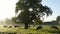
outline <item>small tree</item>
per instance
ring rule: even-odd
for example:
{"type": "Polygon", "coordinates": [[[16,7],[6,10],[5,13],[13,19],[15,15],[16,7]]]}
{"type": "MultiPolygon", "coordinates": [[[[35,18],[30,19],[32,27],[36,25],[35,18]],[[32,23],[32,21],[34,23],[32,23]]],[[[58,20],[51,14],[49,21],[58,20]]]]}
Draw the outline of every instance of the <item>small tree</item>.
{"type": "Polygon", "coordinates": [[[60,21],[60,16],[57,16],[56,20],[58,24],[60,21]]]}
{"type": "Polygon", "coordinates": [[[16,15],[20,9],[21,11],[21,13],[17,16],[17,20],[18,19],[23,23],[25,24],[25,29],[27,29],[28,25],[28,24],[32,22],[32,20],[37,21],[35,20],[40,20],[40,16],[41,17],[45,15],[50,16],[48,15],[52,15],[52,11],[49,7],[45,6],[44,6],[41,4],[42,0],[19,0],[16,4],[16,11],[15,9],[16,15]]]}

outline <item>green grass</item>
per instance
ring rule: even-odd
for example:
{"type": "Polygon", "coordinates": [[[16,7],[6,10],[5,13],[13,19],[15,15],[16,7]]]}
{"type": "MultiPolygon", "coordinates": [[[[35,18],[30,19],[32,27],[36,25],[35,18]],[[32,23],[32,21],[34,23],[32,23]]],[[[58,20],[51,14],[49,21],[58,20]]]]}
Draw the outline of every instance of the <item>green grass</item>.
{"type": "Polygon", "coordinates": [[[8,34],[8,32],[12,33],[16,32],[18,34],[57,34],[58,33],[59,34],[60,33],[60,25],[57,25],[59,29],[59,30],[53,29],[49,26],[51,25],[43,25],[42,27],[44,28],[37,30],[36,31],[36,27],[33,27],[33,26],[28,29],[24,29],[24,27],[12,28],[7,28],[9,27],[5,28],[2,28],[4,27],[0,28],[0,32],[7,32],[8,34]]]}

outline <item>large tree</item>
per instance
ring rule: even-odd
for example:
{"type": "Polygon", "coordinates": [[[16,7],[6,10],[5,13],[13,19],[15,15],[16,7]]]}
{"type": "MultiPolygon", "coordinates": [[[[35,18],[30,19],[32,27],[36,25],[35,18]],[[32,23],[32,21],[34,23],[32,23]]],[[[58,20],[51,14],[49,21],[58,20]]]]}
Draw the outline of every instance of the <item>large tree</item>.
{"type": "Polygon", "coordinates": [[[19,11],[20,9],[21,11],[21,12],[17,17],[16,19],[19,19],[19,21],[25,24],[25,29],[27,29],[29,23],[32,23],[33,19],[35,21],[39,21],[39,19],[41,23],[40,17],[44,16],[45,15],[50,16],[48,15],[52,15],[52,11],[49,7],[45,6],[44,6],[41,4],[42,0],[19,0],[16,4],[16,11],[15,9],[16,15],[19,11]]]}

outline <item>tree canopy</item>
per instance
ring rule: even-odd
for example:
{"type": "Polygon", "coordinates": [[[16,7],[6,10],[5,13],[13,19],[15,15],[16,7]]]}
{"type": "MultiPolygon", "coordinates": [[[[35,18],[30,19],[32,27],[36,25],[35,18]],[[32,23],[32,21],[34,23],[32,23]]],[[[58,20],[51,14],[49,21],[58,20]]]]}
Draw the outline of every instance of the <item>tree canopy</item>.
{"type": "Polygon", "coordinates": [[[57,16],[56,20],[58,24],[60,21],[60,16],[57,16]]]}
{"type": "Polygon", "coordinates": [[[31,20],[37,19],[35,20],[40,20],[40,16],[41,17],[45,15],[50,16],[48,15],[52,15],[52,11],[51,8],[47,7],[49,6],[44,6],[41,4],[42,0],[20,0],[16,3],[16,7],[15,11],[16,15],[20,9],[21,11],[21,13],[17,16],[17,20],[18,19],[23,23],[29,23],[33,21],[31,20]]]}

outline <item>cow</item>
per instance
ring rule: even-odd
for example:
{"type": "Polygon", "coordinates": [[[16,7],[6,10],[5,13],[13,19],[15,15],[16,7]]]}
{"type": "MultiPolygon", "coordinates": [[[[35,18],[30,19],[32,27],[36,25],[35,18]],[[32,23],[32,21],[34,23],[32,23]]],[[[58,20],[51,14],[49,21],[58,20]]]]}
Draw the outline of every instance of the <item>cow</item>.
{"type": "Polygon", "coordinates": [[[12,28],[12,26],[9,26],[9,28],[12,28]]]}
{"type": "Polygon", "coordinates": [[[51,28],[53,28],[57,30],[58,30],[58,27],[56,26],[51,26],[51,28]]]}
{"type": "Polygon", "coordinates": [[[4,28],[8,26],[3,26],[4,28]]]}
{"type": "Polygon", "coordinates": [[[16,27],[20,27],[21,26],[15,25],[14,24],[15,29],[16,27]]]}
{"type": "Polygon", "coordinates": [[[37,30],[42,29],[42,26],[39,26],[35,29],[37,30]]]}

